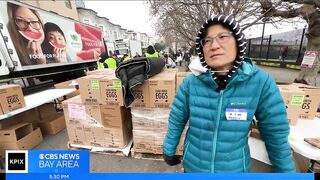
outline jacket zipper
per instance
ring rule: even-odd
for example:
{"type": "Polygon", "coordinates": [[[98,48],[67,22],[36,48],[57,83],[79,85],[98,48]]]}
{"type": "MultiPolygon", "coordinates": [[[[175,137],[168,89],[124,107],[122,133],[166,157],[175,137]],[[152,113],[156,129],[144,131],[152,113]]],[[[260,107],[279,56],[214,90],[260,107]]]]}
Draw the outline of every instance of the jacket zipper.
{"type": "Polygon", "coordinates": [[[214,172],[215,168],[214,166],[215,162],[216,148],[218,131],[220,119],[222,108],[223,92],[223,90],[220,91],[220,96],[218,109],[218,113],[216,121],[216,124],[214,132],[213,146],[213,150],[212,163],[211,172],[214,172]]]}
{"type": "Polygon", "coordinates": [[[245,158],[246,160],[245,153],[245,148],[247,147],[244,146],[243,150],[242,154],[243,152],[243,170],[244,168],[243,172],[246,172],[246,163],[245,158]]]}
{"type": "Polygon", "coordinates": [[[189,147],[189,141],[188,143],[187,141],[186,146],[183,156],[182,160],[184,161],[185,158],[189,147]]]}

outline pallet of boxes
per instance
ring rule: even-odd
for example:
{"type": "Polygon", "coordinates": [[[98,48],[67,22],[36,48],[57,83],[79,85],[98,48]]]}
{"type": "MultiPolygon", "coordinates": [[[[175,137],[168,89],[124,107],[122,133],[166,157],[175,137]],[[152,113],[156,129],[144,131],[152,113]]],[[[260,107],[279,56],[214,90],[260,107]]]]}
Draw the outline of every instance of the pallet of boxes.
{"type": "Polygon", "coordinates": [[[123,107],[123,95],[121,83],[115,76],[114,71],[109,71],[104,71],[91,72],[88,76],[77,79],[77,83],[79,84],[80,95],[67,100],[62,103],[64,113],[66,121],[68,135],[69,137],[69,148],[84,149],[89,149],[93,152],[119,152],[125,155],[129,154],[132,143],[132,126],[130,109],[123,107]]]}
{"type": "MultiPolygon", "coordinates": [[[[312,121],[317,119],[317,109],[319,105],[320,101],[320,88],[296,83],[291,84],[287,83],[277,83],[287,111],[287,115],[288,121],[290,126],[296,126],[300,119],[308,120],[312,121]]],[[[257,119],[257,124],[253,125],[251,132],[251,136],[255,138],[261,139],[261,137],[258,129],[259,123],[259,119],[257,119]]],[[[295,156],[298,167],[299,172],[306,172],[308,164],[300,162],[295,156]]]]}
{"type": "MultiPolygon", "coordinates": [[[[162,149],[165,136],[167,131],[170,108],[175,96],[176,90],[179,86],[177,82],[181,83],[181,78],[182,80],[187,73],[180,73],[174,70],[163,70],[162,72],[144,81],[143,84],[134,88],[135,99],[132,105],[131,109],[133,132],[133,140],[134,144],[131,153],[134,158],[157,159],[162,159],[163,150],[162,149]]],[[[176,153],[178,155],[182,155],[183,151],[183,145],[186,133],[186,127],[182,134],[176,153]]]]}
{"type": "MultiPolygon", "coordinates": [[[[319,105],[320,101],[320,88],[306,85],[297,83],[277,83],[280,92],[287,110],[287,115],[288,121],[291,126],[295,126],[297,124],[298,120],[298,119],[315,120],[317,113],[317,109],[319,105]]],[[[252,127],[256,130],[252,131],[257,136],[259,133],[257,129],[257,125],[252,127]]]]}

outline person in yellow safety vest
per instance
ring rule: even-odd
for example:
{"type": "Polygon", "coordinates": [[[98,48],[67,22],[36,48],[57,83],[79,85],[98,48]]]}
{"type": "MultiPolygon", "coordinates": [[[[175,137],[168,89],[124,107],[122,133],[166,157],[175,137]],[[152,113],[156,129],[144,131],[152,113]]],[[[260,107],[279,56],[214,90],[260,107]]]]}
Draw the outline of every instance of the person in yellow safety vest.
{"type": "Polygon", "coordinates": [[[115,59],[111,57],[110,58],[107,52],[105,52],[103,53],[99,56],[99,60],[97,62],[97,68],[100,69],[109,68],[113,70],[115,70],[117,67],[117,63],[115,59]]]}
{"type": "Polygon", "coordinates": [[[146,57],[159,57],[159,56],[158,52],[155,51],[153,47],[154,46],[149,45],[147,48],[147,52],[145,54],[146,57]]]}

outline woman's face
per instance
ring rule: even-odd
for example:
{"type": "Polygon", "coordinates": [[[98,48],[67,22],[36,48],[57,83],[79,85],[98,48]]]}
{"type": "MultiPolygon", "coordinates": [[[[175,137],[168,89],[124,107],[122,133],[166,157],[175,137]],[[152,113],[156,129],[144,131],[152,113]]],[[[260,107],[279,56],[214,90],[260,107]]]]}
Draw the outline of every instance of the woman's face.
{"type": "Polygon", "coordinates": [[[27,31],[38,32],[42,34],[43,36],[44,32],[40,21],[38,18],[29,8],[25,7],[18,7],[14,14],[15,22],[19,31],[27,31]]]}
{"type": "Polygon", "coordinates": [[[50,31],[49,33],[48,31],[47,37],[48,41],[52,43],[57,44],[55,43],[62,45],[66,45],[66,42],[64,37],[60,32],[56,31],[50,31]]]}
{"type": "Polygon", "coordinates": [[[209,39],[204,43],[203,42],[203,47],[204,57],[206,62],[209,66],[215,70],[230,70],[232,67],[237,54],[237,48],[236,41],[230,30],[229,30],[225,28],[221,25],[217,24],[212,26],[208,28],[208,31],[206,36],[205,39],[209,39]]]}

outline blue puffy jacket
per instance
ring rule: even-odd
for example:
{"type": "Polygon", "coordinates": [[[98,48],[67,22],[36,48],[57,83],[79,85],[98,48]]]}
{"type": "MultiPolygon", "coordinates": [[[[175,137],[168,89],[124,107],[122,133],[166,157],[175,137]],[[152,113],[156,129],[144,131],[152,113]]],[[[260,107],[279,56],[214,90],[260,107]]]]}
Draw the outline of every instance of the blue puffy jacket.
{"type": "Polygon", "coordinates": [[[286,109],[279,91],[273,79],[266,73],[262,71],[256,66],[249,59],[245,59],[241,66],[233,76],[226,89],[216,92],[217,86],[208,70],[197,76],[189,75],[181,84],[173,102],[169,119],[168,131],[164,143],[163,148],[164,154],[170,156],[174,155],[182,132],[188,120],[189,126],[184,144],[183,165],[186,172],[250,172],[250,152],[248,144],[248,135],[253,116],[257,117],[260,132],[266,145],[270,160],[276,172],[294,172],[295,169],[289,144],[288,143],[289,127],[287,118],[286,109]],[[245,120],[227,120],[226,115],[230,110],[239,110],[248,116],[245,120]]]}

